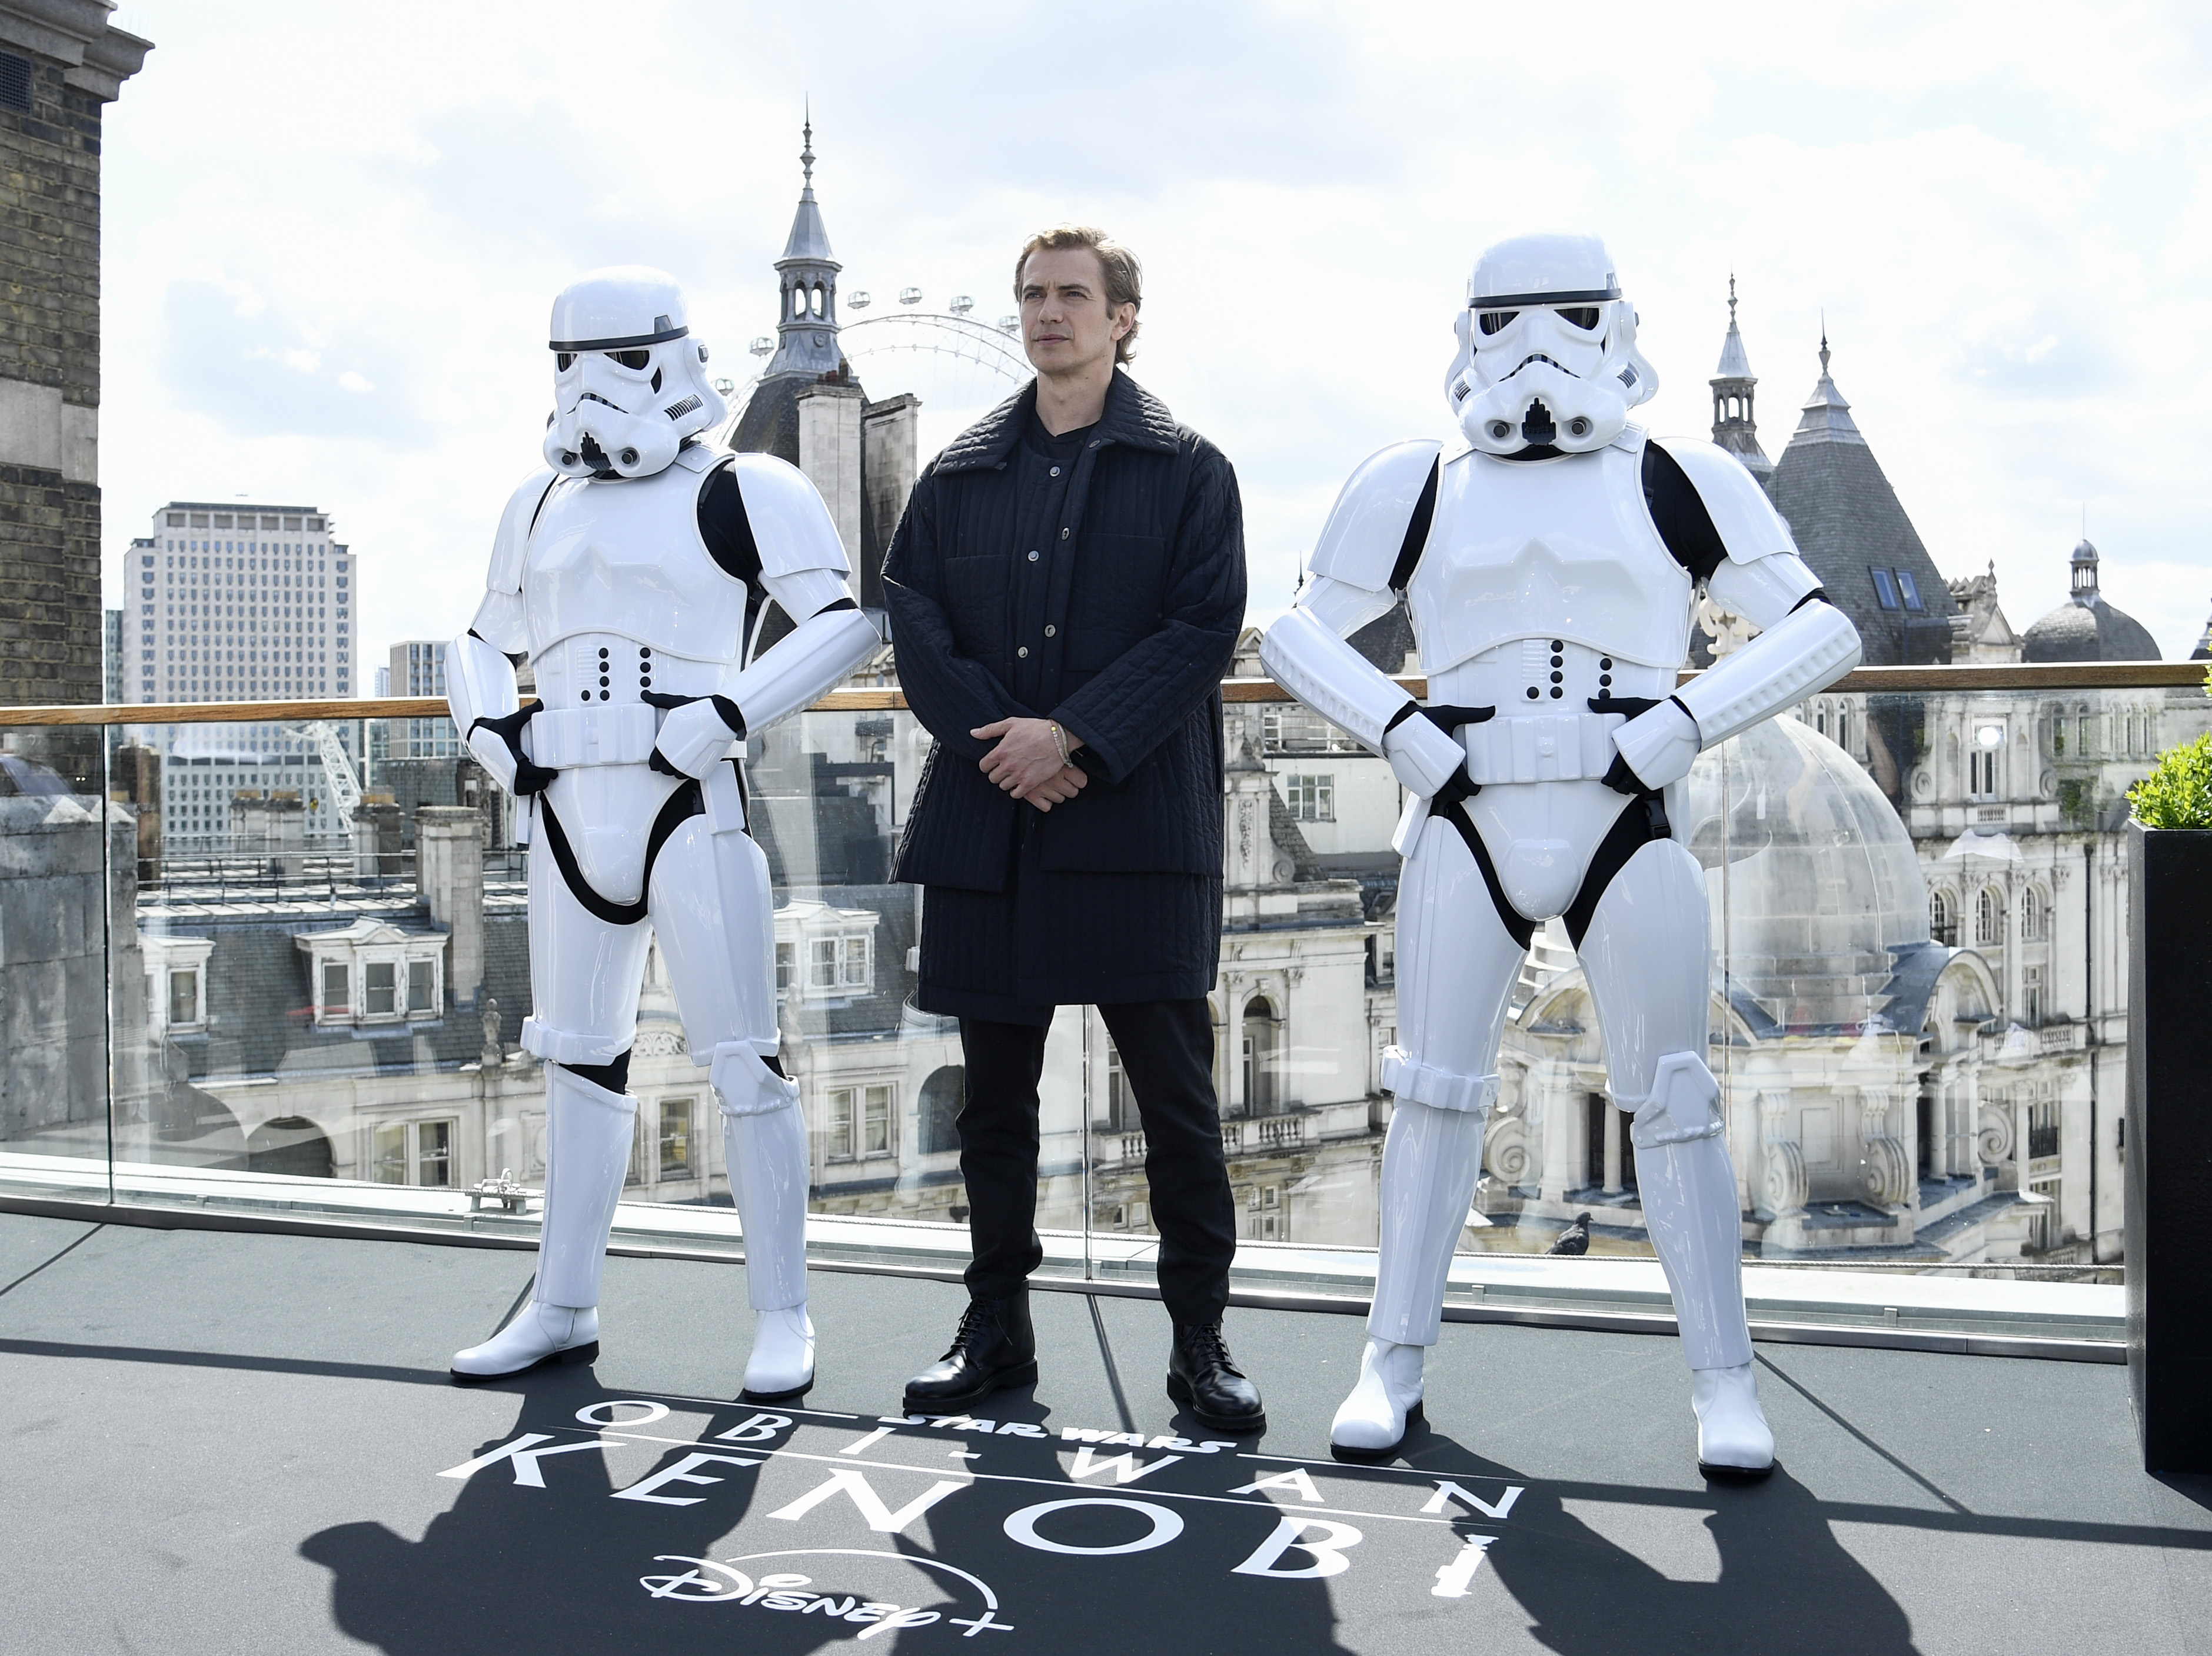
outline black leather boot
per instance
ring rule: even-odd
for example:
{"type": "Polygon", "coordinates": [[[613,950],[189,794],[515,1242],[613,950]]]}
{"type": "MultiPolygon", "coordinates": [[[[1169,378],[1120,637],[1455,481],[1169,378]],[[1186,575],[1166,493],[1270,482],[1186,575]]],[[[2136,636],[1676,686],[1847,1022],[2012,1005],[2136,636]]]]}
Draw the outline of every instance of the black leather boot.
{"type": "Polygon", "coordinates": [[[951,1348],[939,1361],[908,1383],[904,1402],[910,1413],[941,1413],[961,1409],[999,1390],[1034,1383],[1037,1377],[1035,1336],[1025,1289],[1000,1300],[971,1300],[961,1319],[951,1348]]]}
{"type": "Polygon", "coordinates": [[[1187,1405],[1202,1423],[1218,1431],[1251,1434],[1266,1429],[1264,1406],[1257,1388],[1236,1367],[1225,1345],[1219,1323],[1203,1325],[1179,1325],[1176,1327],[1166,1386],[1169,1397],[1187,1405]]]}

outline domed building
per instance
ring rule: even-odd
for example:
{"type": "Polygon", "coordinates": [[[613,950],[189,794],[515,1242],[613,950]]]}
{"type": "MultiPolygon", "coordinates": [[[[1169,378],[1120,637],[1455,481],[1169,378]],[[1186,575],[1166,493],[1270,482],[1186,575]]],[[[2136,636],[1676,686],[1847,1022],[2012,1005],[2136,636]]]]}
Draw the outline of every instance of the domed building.
{"type": "Polygon", "coordinates": [[[2155,641],[2140,623],[2105,600],[2099,591],[2099,552],[2085,538],[2072,551],[2070,600],[2028,627],[2024,637],[2023,659],[2028,662],[2112,661],[2156,661],[2161,659],[2155,641]]]}
{"type": "MultiPolygon", "coordinates": [[[[1925,886],[1912,842],[1879,788],[1851,756],[1807,723],[1785,716],[1758,727],[1698,761],[1681,800],[1691,849],[1705,868],[1715,946],[1711,1066],[1722,1080],[1747,1240],[1778,1257],[1879,1249],[1923,1258],[2012,1257],[2029,1239],[2029,1213],[1983,1151],[2009,1143],[2010,1123],[1983,1118],[1979,1031],[2001,1005],[1996,978],[1981,954],[1931,939],[1925,886]]],[[[1524,1217],[1546,1227],[1590,1210],[1599,1234],[1638,1242],[1644,1224],[1624,1118],[1607,1103],[1602,1037],[1588,985],[1556,921],[1532,953],[1526,996],[1510,1018],[1479,1208],[1498,1227],[1524,1217]]]]}

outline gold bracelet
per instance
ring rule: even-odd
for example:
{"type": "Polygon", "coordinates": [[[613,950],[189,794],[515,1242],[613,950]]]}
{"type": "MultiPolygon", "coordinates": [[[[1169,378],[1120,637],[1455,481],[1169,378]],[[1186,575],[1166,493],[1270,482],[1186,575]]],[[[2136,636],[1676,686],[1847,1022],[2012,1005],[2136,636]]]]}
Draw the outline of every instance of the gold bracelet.
{"type": "Polygon", "coordinates": [[[1048,721],[1048,729],[1052,734],[1063,767],[1067,766],[1071,762],[1070,753],[1065,734],[1056,721],[1048,721]]]}

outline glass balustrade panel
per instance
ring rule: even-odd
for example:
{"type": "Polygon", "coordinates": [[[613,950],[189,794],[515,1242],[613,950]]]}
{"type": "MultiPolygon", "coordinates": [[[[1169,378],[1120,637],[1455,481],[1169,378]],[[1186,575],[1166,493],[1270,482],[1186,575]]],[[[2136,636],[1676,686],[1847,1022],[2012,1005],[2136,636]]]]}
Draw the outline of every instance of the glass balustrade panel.
{"type": "MultiPolygon", "coordinates": [[[[526,851],[511,800],[411,721],[14,729],[3,746],[12,1040],[0,1148],[7,1190],[313,1212],[414,1227],[534,1231],[544,1180],[544,1068],[521,1044],[531,1007],[526,851]]],[[[1708,754],[1668,801],[1674,836],[1704,874],[1711,950],[1709,1044],[1754,1298],[1821,1318],[1820,1271],[1762,1273],[1760,1265],[2088,1275],[2118,1252],[2126,1004],[2124,793],[2162,748],[2212,728],[2212,703],[2195,689],[1832,693],[1708,754]]],[[[1233,1199],[1240,1287],[1292,1294],[1370,1291],[1393,1100],[1381,1078],[1399,1031],[1397,787],[1386,766],[1286,702],[1230,703],[1222,966],[1208,1002],[1221,1142],[1233,1199]]],[[[916,1007],[923,894],[888,877],[929,743],[905,710],[810,711],[749,745],[748,819],[769,870],[778,1060],[799,1087],[810,1156],[810,1247],[818,1257],[958,1269],[969,1254],[957,1123],[967,1089],[957,1023],[916,1007]]],[[[1663,1309],[1626,1118],[1611,1105],[1599,1008],[1562,922],[1540,926],[1515,977],[1450,1292],[1459,1300],[1594,1297],[1663,1309]]],[[[1159,1242],[1141,1104],[1097,1009],[1060,1008],[1045,1043],[1036,1215],[1048,1273],[1149,1281],[1159,1242]]],[[[619,1229],[708,1251],[739,1248],[720,1108],[691,1051],[664,954],[645,951],[629,1087],[640,1106],[619,1229]]]]}

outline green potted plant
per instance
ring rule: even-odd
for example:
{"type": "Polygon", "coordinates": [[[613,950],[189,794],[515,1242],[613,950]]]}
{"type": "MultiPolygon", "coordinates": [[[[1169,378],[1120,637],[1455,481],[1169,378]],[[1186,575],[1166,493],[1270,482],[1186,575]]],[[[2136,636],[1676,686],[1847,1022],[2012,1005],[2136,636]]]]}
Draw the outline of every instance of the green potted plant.
{"type": "Polygon", "coordinates": [[[2206,1063],[2208,1019],[2212,1017],[2212,734],[2162,752],[2151,773],[2129,790],[2129,1020],[2126,1101],[2124,1124],[2126,1276],[2130,1378],[2146,1470],[2156,1472],[2212,1472],[2212,1280],[2201,1267],[2204,1238],[2212,1233],[2212,1066],[2206,1063]]]}

